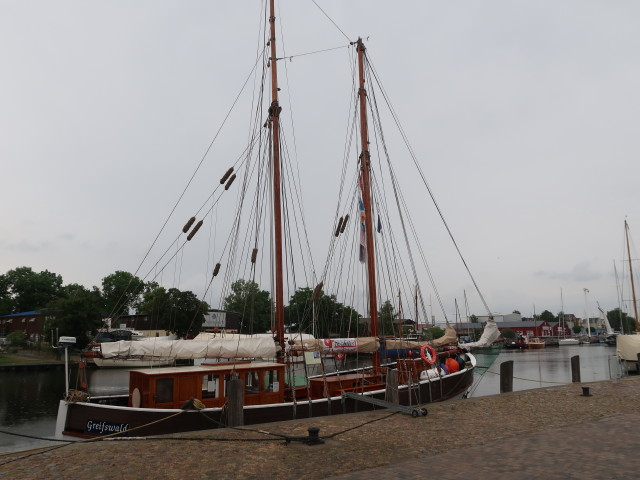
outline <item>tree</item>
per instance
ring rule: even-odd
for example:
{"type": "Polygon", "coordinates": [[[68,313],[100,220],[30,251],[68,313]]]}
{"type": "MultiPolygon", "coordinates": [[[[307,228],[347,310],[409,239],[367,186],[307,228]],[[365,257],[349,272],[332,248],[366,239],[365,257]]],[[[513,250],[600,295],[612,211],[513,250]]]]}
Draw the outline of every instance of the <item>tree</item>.
{"type": "Polygon", "coordinates": [[[423,336],[426,338],[431,340],[439,338],[443,336],[444,336],[445,332],[442,328],[438,327],[429,327],[431,328],[424,329],[423,332],[423,336]]]}
{"type": "Polygon", "coordinates": [[[14,311],[13,306],[14,302],[10,295],[9,285],[9,281],[5,275],[0,275],[0,315],[8,314],[14,311]]]}
{"type": "Polygon", "coordinates": [[[235,312],[240,314],[242,319],[241,324],[241,331],[244,333],[259,333],[268,331],[271,327],[271,320],[272,304],[269,292],[260,289],[255,281],[239,279],[231,285],[232,293],[225,298],[223,304],[225,310],[235,312]]]}
{"type": "Polygon", "coordinates": [[[103,300],[99,290],[95,287],[91,290],[77,284],[71,284],[62,288],[60,297],[50,301],[42,312],[47,320],[44,332],[48,332],[52,328],[56,328],[60,336],[72,336],[77,338],[76,347],[83,348],[102,325],[103,311],[103,300]]]}
{"type": "Polygon", "coordinates": [[[473,315],[470,315],[469,320],[470,323],[476,323],[478,322],[478,318],[475,314],[471,314],[473,315]]]}
{"type": "Polygon", "coordinates": [[[130,273],[123,271],[118,271],[107,276],[102,279],[102,293],[105,303],[106,312],[114,316],[119,316],[128,314],[130,308],[136,308],[140,306],[141,300],[141,296],[145,288],[145,284],[142,280],[130,273]]]}
{"type": "Polygon", "coordinates": [[[627,314],[626,312],[622,312],[619,307],[607,312],[607,319],[614,330],[619,331],[623,331],[627,333],[635,331],[636,328],[635,323],[635,319],[627,314]]]}
{"type": "Polygon", "coordinates": [[[139,308],[141,312],[149,317],[151,324],[158,328],[177,333],[178,337],[185,338],[190,335],[195,335],[201,331],[204,320],[204,314],[209,308],[207,303],[199,300],[192,291],[181,291],[175,288],[167,290],[163,287],[158,287],[145,292],[143,301],[139,308]]]}
{"type": "Polygon", "coordinates": [[[11,346],[16,347],[24,347],[27,342],[27,336],[25,332],[21,330],[17,330],[12,332],[7,335],[7,340],[11,346]]]}
{"type": "Polygon", "coordinates": [[[395,328],[394,320],[396,319],[395,309],[392,303],[388,299],[382,305],[378,313],[378,333],[381,335],[387,334],[388,335],[397,335],[398,333],[395,328]]]}
{"type": "Polygon", "coordinates": [[[4,294],[3,305],[8,304],[7,299],[10,299],[10,303],[11,313],[23,312],[40,309],[44,307],[52,300],[59,297],[61,293],[62,279],[60,275],[45,270],[38,273],[34,272],[30,267],[20,267],[6,272],[2,281],[3,286],[0,286],[0,295],[4,294]]]}
{"type": "Polygon", "coordinates": [[[516,333],[512,330],[508,328],[506,328],[501,332],[501,336],[502,338],[511,339],[515,339],[516,337],[516,333]]]}
{"type": "Polygon", "coordinates": [[[572,327],[572,331],[575,333],[573,334],[579,334],[582,330],[582,326],[580,325],[575,325],[572,327]]]}
{"type": "Polygon", "coordinates": [[[291,328],[297,328],[297,330],[301,330],[312,322],[312,309],[311,300],[313,293],[312,289],[308,287],[303,287],[296,290],[294,294],[291,297],[288,305],[284,307],[285,324],[291,328]]]}
{"type": "Polygon", "coordinates": [[[513,312],[511,313],[516,314],[521,314],[521,312],[517,310],[513,310],[513,312]]]}
{"type": "Polygon", "coordinates": [[[549,310],[545,310],[540,314],[539,319],[542,321],[550,322],[554,322],[555,321],[555,317],[552,312],[548,311],[549,310]]]}
{"type": "Polygon", "coordinates": [[[320,337],[336,336],[341,337],[357,334],[358,320],[361,316],[356,310],[337,301],[335,295],[325,295],[321,289],[316,293],[316,297],[312,304],[314,290],[308,287],[298,288],[292,296],[288,305],[284,308],[285,314],[285,323],[290,327],[295,326],[301,331],[305,328],[320,337]]]}

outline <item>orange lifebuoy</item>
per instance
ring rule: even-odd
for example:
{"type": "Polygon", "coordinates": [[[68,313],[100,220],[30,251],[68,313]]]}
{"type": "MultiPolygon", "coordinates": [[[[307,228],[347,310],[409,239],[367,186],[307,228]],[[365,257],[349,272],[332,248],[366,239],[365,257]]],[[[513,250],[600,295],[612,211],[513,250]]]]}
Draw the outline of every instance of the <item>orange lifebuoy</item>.
{"type": "Polygon", "coordinates": [[[420,355],[425,362],[429,365],[433,365],[436,361],[436,353],[432,346],[427,345],[423,345],[420,351],[420,355]]]}

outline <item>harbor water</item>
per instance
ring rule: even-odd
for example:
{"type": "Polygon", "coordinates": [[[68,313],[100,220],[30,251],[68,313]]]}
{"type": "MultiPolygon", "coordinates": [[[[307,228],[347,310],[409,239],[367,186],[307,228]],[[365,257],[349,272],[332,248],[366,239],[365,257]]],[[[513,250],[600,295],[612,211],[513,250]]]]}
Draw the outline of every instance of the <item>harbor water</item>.
{"type": "MultiPolygon", "coordinates": [[[[480,367],[489,365],[489,368],[478,368],[475,381],[468,397],[477,397],[498,394],[500,390],[500,363],[510,360],[514,361],[514,376],[513,387],[515,391],[571,383],[571,357],[578,355],[580,359],[581,382],[601,381],[610,379],[609,361],[615,358],[615,349],[601,344],[543,348],[539,350],[503,350],[496,355],[477,355],[480,367]]],[[[64,369],[43,371],[0,371],[0,430],[35,437],[53,438],[59,401],[64,395],[64,369]]],[[[119,394],[128,392],[128,369],[88,369],[88,381],[91,395],[119,394]]],[[[41,440],[16,436],[0,433],[0,452],[24,450],[42,446],[59,444],[41,440]]],[[[71,373],[70,387],[75,388],[75,372],[71,373]]]]}

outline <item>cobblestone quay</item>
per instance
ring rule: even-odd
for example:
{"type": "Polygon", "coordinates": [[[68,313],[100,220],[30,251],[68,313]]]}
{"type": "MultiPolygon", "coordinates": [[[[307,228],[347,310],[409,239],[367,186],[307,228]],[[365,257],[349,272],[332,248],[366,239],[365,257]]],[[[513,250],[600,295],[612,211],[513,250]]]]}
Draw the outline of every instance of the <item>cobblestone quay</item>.
{"type": "Polygon", "coordinates": [[[243,429],[221,429],[145,439],[77,443],[52,450],[43,449],[0,455],[0,479],[182,479],[338,479],[387,479],[462,478],[471,480],[496,479],[640,479],[640,376],[614,383],[608,381],[551,387],[431,405],[427,416],[416,418],[383,410],[267,424],[243,429]],[[311,446],[297,441],[285,442],[284,437],[307,436],[309,427],[318,427],[325,443],[311,446]],[[583,396],[583,386],[588,386],[592,396],[583,396]]]}

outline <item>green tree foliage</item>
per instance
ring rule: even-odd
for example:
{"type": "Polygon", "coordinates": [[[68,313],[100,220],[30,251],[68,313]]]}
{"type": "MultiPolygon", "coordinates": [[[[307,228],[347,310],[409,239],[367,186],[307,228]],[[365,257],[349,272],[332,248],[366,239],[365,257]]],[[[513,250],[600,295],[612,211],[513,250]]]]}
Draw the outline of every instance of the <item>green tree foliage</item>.
{"type": "Polygon", "coordinates": [[[469,320],[470,323],[474,323],[478,322],[478,318],[475,314],[471,314],[473,315],[470,315],[469,320]]]}
{"type": "Polygon", "coordinates": [[[572,331],[576,334],[579,334],[582,330],[582,326],[580,325],[575,325],[572,327],[572,331]]]}
{"type": "Polygon", "coordinates": [[[96,332],[98,328],[102,327],[103,309],[103,300],[99,290],[95,287],[91,290],[77,284],[71,284],[61,288],[61,296],[49,302],[42,312],[46,318],[45,335],[52,329],[57,329],[60,336],[74,336],[77,340],[76,347],[83,348],[96,332]]]}
{"type": "Polygon", "coordinates": [[[106,312],[114,316],[119,316],[128,314],[129,308],[139,308],[141,301],[141,297],[145,288],[145,284],[142,280],[130,273],[122,271],[118,271],[107,276],[102,279],[102,295],[104,299],[106,312]]]}
{"type": "Polygon", "coordinates": [[[313,291],[309,286],[298,289],[290,299],[289,304],[285,308],[285,323],[292,328],[305,330],[320,337],[340,337],[353,336],[359,334],[358,329],[360,314],[350,306],[346,306],[336,300],[335,295],[326,295],[320,289],[314,303],[311,302],[313,291]]]}
{"type": "Polygon", "coordinates": [[[431,340],[439,338],[443,336],[444,336],[445,332],[442,328],[438,327],[432,327],[423,330],[423,336],[427,339],[431,340]]]}
{"type": "Polygon", "coordinates": [[[627,314],[626,312],[622,312],[619,307],[607,312],[607,318],[612,328],[616,331],[623,331],[627,333],[635,331],[636,328],[635,323],[635,319],[627,314]]]}
{"type": "Polygon", "coordinates": [[[508,328],[505,328],[501,333],[501,337],[509,339],[515,339],[516,337],[516,333],[512,330],[508,328]]]}
{"type": "Polygon", "coordinates": [[[145,292],[143,301],[140,307],[140,312],[148,316],[153,327],[174,332],[180,337],[194,336],[201,331],[204,320],[204,314],[209,308],[206,302],[200,301],[192,291],[181,291],[175,288],[167,290],[160,286],[145,292]]]}
{"type": "Polygon", "coordinates": [[[542,321],[551,322],[555,322],[556,318],[553,314],[553,313],[548,310],[545,310],[540,314],[539,319],[542,321]]]}
{"type": "Polygon", "coordinates": [[[284,307],[285,324],[296,331],[300,329],[303,329],[311,331],[312,311],[312,306],[311,301],[313,290],[308,287],[301,287],[291,297],[288,305],[284,307]]]}
{"type": "Polygon", "coordinates": [[[52,300],[59,297],[61,293],[62,281],[62,277],[46,270],[38,273],[34,272],[30,267],[19,267],[9,271],[5,274],[0,282],[0,305],[4,308],[11,308],[6,313],[15,313],[40,309],[44,307],[52,300]]]}
{"type": "Polygon", "coordinates": [[[268,331],[271,327],[271,318],[272,304],[269,292],[260,289],[257,283],[253,281],[240,279],[234,282],[231,286],[232,293],[225,298],[223,304],[225,310],[235,312],[241,314],[241,331],[244,333],[263,333],[268,331]]]}
{"type": "Polygon", "coordinates": [[[21,330],[17,330],[12,332],[7,335],[7,340],[11,346],[16,347],[24,347],[27,342],[27,337],[26,333],[21,330]]]}
{"type": "Polygon", "coordinates": [[[0,275],[0,315],[8,314],[13,312],[13,300],[10,295],[9,284],[7,277],[4,275],[0,275]]]}
{"type": "Polygon", "coordinates": [[[395,308],[392,303],[387,299],[381,306],[378,315],[378,331],[379,335],[390,335],[395,336],[400,335],[394,322],[396,317],[395,308]]]}

